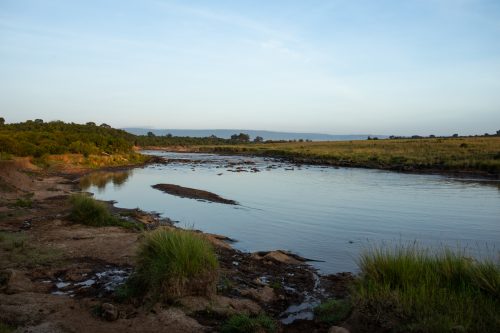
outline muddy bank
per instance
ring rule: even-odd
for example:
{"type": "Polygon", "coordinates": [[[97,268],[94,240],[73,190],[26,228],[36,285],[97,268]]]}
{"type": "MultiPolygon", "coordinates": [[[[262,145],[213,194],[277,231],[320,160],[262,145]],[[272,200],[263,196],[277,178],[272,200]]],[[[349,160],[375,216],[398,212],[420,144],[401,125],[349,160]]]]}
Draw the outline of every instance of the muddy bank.
{"type": "MultiPolygon", "coordinates": [[[[338,291],[346,289],[350,281],[320,275],[299,257],[284,251],[245,253],[231,248],[232,240],[220,235],[203,234],[214,244],[220,265],[220,272],[216,295],[210,298],[186,297],[173,304],[147,304],[135,301],[121,302],[118,291],[134,268],[134,254],[141,237],[141,232],[117,227],[90,227],[74,223],[70,217],[69,195],[80,191],[78,179],[88,172],[81,170],[69,173],[47,173],[41,170],[12,163],[3,166],[0,175],[2,181],[0,209],[0,323],[21,331],[80,332],[217,332],[230,316],[240,313],[254,315],[265,313],[278,322],[278,332],[297,332],[303,329],[319,332],[328,332],[328,326],[313,320],[312,308],[322,300],[339,295],[338,291]]],[[[145,229],[175,228],[167,219],[135,209],[122,209],[110,206],[113,214],[144,225],[145,229]]]]}
{"type": "Polygon", "coordinates": [[[176,196],[183,198],[188,198],[203,201],[219,203],[233,205],[239,204],[235,201],[223,198],[218,195],[214,193],[202,190],[184,187],[178,185],[170,184],[155,184],[157,185],[152,185],[152,187],[168,194],[176,196]]]}

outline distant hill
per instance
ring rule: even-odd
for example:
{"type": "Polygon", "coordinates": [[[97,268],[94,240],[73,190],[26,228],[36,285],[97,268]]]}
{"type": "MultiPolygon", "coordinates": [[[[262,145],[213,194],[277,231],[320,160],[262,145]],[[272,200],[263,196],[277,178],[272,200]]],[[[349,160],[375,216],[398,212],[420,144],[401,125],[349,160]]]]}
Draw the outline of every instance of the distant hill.
{"type": "Polygon", "coordinates": [[[265,140],[298,140],[300,139],[316,141],[339,141],[362,140],[366,139],[368,136],[382,138],[388,137],[384,135],[356,134],[357,135],[335,135],[315,133],[305,133],[281,132],[258,130],[228,129],[205,129],[201,130],[187,129],[159,129],[137,128],[123,128],[123,130],[136,135],[145,135],[149,132],[153,132],[156,136],[163,136],[167,134],[170,134],[174,136],[203,137],[207,137],[214,135],[220,138],[229,139],[231,135],[235,134],[244,133],[249,134],[252,140],[257,136],[261,137],[265,140]]]}

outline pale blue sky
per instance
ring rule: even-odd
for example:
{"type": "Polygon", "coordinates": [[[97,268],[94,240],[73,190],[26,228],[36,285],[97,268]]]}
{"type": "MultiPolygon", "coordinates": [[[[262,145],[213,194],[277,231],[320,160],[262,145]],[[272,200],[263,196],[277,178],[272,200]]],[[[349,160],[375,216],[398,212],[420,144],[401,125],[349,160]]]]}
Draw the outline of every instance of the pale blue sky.
{"type": "Polygon", "coordinates": [[[500,130],[500,0],[470,0],[358,1],[354,0],[310,1],[179,1],[157,0],[132,1],[0,0],[0,114],[10,123],[36,118],[81,122],[105,122],[115,127],[144,126],[159,128],[243,128],[334,133],[423,134],[482,133],[500,130]]]}

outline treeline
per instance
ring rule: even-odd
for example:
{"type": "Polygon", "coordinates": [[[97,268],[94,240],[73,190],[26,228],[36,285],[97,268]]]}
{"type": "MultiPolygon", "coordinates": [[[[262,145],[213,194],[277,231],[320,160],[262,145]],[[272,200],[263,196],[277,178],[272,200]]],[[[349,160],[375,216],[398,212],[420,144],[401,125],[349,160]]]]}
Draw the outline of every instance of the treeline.
{"type": "Polygon", "coordinates": [[[131,151],[134,143],[135,136],[122,130],[114,129],[106,124],[97,125],[91,122],[85,124],[65,123],[61,121],[57,121],[45,122],[40,119],[19,123],[5,124],[3,118],[0,118],[0,152],[6,153],[18,156],[30,156],[39,157],[46,154],[80,153],[86,156],[93,154],[100,154],[127,153],[131,151]]]}
{"type": "Polygon", "coordinates": [[[80,153],[86,156],[93,154],[105,154],[128,153],[132,151],[133,146],[147,147],[156,146],[179,146],[202,145],[221,145],[249,143],[249,135],[241,133],[233,135],[231,139],[225,139],[214,136],[206,137],[175,137],[171,135],[157,136],[150,132],[146,135],[137,136],[120,129],[115,129],[106,124],[97,125],[91,121],[85,124],[67,123],[60,121],[45,122],[41,119],[29,120],[25,122],[5,124],[5,119],[0,117],[0,153],[5,153],[17,156],[29,156],[40,157],[46,154],[80,153]]]}
{"type": "Polygon", "coordinates": [[[203,137],[180,137],[168,135],[163,136],[147,135],[143,135],[139,136],[134,136],[134,145],[143,147],[152,146],[178,146],[201,145],[215,145],[230,144],[231,140],[215,137],[217,136],[203,137]]]}

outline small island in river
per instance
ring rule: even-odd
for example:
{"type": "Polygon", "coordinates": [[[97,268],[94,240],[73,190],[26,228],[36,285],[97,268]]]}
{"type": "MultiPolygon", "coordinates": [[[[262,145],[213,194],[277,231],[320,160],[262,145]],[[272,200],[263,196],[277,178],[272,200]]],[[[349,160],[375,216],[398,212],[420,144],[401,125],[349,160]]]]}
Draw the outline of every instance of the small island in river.
{"type": "Polygon", "coordinates": [[[189,198],[193,199],[232,205],[239,205],[236,201],[223,198],[218,195],[214,193],[202,190],[190,188],[172,184],[157,184],[151,186],[154,188],[160,190],[171,195],[177,196],[183,198],[189,198]]]}

